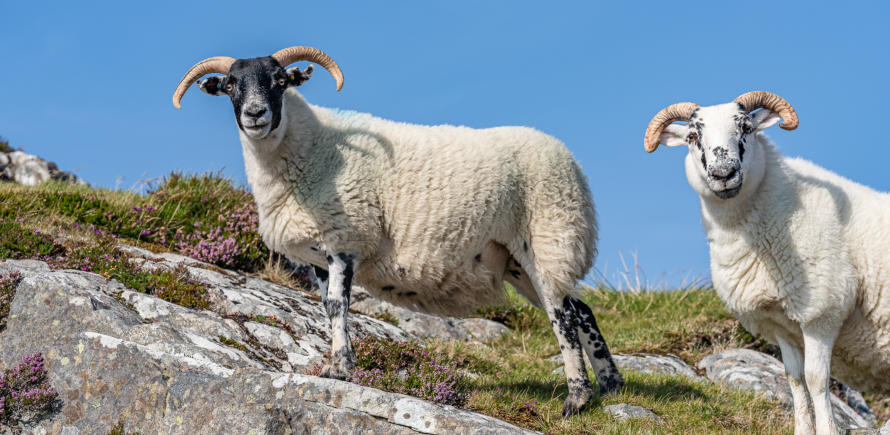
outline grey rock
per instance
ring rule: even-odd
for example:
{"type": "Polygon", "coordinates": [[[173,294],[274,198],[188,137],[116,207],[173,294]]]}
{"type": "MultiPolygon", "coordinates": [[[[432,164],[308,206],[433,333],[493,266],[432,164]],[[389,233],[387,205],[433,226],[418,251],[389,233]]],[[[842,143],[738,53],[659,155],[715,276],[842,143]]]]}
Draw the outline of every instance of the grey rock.
{"type": "Polygon", "coordinates": [[[32,186],[43,183],[51,178],[49,170],[46,162],[33,155],[29,155],[20,151],[14,151],[10,156],[11,161],[9,168],[13,180],[17,183],[28,186],[32,186]]]}
{"type": "Polygon", "coordinates": [[[615,362],[619,369],[632,370],[647,373],[660,373],[683,376],[698,381],[702,379],[693,368],[677,357],[673,355],[639,354],[614,354],[613,357],[615,362]]]}
{"type": "Polygon", "coordinates": [[[867,404],[863,396],[857,391],[851,387],[841,384],[841,392],[840,396],[846,404],[852,408],[858,414],[867,420],[871,424],[875,426],[879,424],[877,417],[867,404]]]}
{"type": "Polygon", "coordinates": [[[486,342],[495,340],[508,333],[509,329],[503,324],[486,319],[478,318],[461,319],[430,314],[415,311],[375,298],[363,288],[355,285],[353,293],[353,300],[350,305],[351,309],[371,317],[387,314],[393,316],[397,321],[400,328],[417,338],[435,338],[447,340],[476,340],[486,342]]]}
{"type": "MultiPolygon", "coordinates": [[[[758,392],[777,401],[784,407],[790,410],[793,406],[793,400],[788,382],[784,370],[783,364],[772,356],[759,352],[747,349],[730,349],[707,357],[698,363],[698,368],[705,370],[707,378],[718,383],[743,390],[758,392]]],[[[862,428],[872,427],[868,420],[859,415],[842,400],[831,394],[831,399],[836,423],[843,429],[862,428]]]]}
{"type": "Polygon", "coordinates": [[[493,341],[498,339],[506,334],[510,331],[508,327],[500,323],[491,320],[480,318],[459,319],[459,326],[465,330],[470,335],[476,339],[484,342],[493,341]]]}
{"type": "Polygon", "coordinates": [[[888,420],[880,429],[880,435],[890,435],[890,420],[888,420]]]}
{"type": "Polygon", "coordinates": [[[60,170],[55,163],[46,161],[36,156],[20,151],[13,151],[8,153],[4,153],[0,152],[0,180],[10,180],[19,184],[30,186],[37,185],[49,180],[54,180],[81,185],[88,184],[70,172],[60,170]]]}
{"type": "MultiPolygon", "coordinates": [[[[286,372],[301,367],[328,349],[326,320],[317,299],[257,279],[233,276],[231,272],[202,269],[201,265],[188,266],[195,277],[211,284],[216,297],[212,311],[187,309],[131,290],[95,274],[76,271],[52,271],[39,261],[0,261],[0,273],[16,269],[24,275],[12,303],[7,328],[0,335],[0,367],[9,367],[23,356],[40,351],[44,356],[50,382],[59,393],[59,404],[49,416],[39,422],[29,422],[28,433],[106,433],[118,421],[123,422],[126,430],[144,433],[482,433],[531,433],[489,417],[455,408],[339,381],[286,372]],[[292,326],[293,332],[246,320],[232,313],[273,315],[292,326]],[[304,359],[292,363],[289,352],[300,353],[304,359]],[[240,344],[234,347],[219,342],[220,336],[240,344]]],[[[355,314],[350,325],[377,336],[404,339],[408,335],[390,325],[355,314]]],[[[164,259],[144,263],[148,267],[172,267],[176,263],[164,259]]]]}
{"type": "Polygon", "coordinates": [[[659,416],[650,410],[646,408],[634,405],[626,404],[618,404],[614,405],[609,405],[604,407],[604,412],[612,416],[617,420],[622,422],[632,419],[646,419],[653,420],[659,423],[664,423],[665,421],[659,416]]]}
{"type": "Polygon", "coordinates": [[[465,329],[461,327],[459,319],[417,312],[374,298],[361,287],[355,286],[353,294],[353,300],[350,305],[350,309],[369,316],[378,316],[387,313],[395,318],[398,323],[398,327],[415,337],[423,339],[430,338],[439,338],[447,340],[468,340],[472,338],[465,329]]]}

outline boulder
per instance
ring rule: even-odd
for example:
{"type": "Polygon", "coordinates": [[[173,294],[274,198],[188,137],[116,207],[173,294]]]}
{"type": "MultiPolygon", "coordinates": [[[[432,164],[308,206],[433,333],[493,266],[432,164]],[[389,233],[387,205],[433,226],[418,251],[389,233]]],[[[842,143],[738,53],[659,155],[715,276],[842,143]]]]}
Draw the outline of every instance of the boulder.
{"type": "MultiPolygon", "coordinates": [[[[707,378],[715,382],[743,390],[752,391],[759,393],[776,400],[784,407],[790,410],[793,406],[793,400],[788,382],[784,370],[783,364],[775,358],[769,355],[749,349],[730,349],[707,357],[698,363],[698,367],[705,371],[707,378]]],[[[855,411],[842,400],[832,393],[831,398],[835,420],[841,428],[846,429],[873,427],[869,421],[855,411]]]]}
{"type": "Polygon", "coordinates": [[[0,180],[7,180],[15,182],[22,185],[31,186],[37,185],[49,180],[54,180],[81,185],[87,185],[84,181],[72,173],[60,170],[55,163],[46,161],[39,157],[20,151],[12,151],[10,152],[0,152],[0,180]]]}
{"type": "Polygon", "coordinates": [[[622,403],[623,404],[609,405],[604,407],[603,411],[612,416],[617,420],[622,422],[632,419],[646,419],[655,421],[659,423],[664,423],[665,421],[659,416],[650,410],[644,407],[622,403]]]}
{"type": "MultiPolygon", "coordinates": [[[[38,421],[26,422],[26,433],[106,433],[119,421],[128,432],[161,433],[530,433],[507,423],[469,411],[344,382],[300,374],[302,368],[318,360],[329,349],[327,321],[320,303],[313,296],[195,262],[188,262],[191,275],[209,286],[212,310],[192,310],[128,289],[119,283],[88,272],[51,269],[42,261],[0,261],[0,272],[19,271],[23,276],[13,300],[6,329],[0,335],[0,367],[10,367],[26,354],[43,353],[50,383],[60,395],[50,415],[38,421]],[[261,322],[257,316],[275,316],[278,327],[261,322]]],[[[392,325],[361,315],[352,315],[351,330],[400,341],[410,336],[392,325]]],[[[186,261],[173,256],[145,253],[144,267],[172,267],[186,261]]]]}
{"type": "Polygon", "coordinates": [[[616,365],[621,369],[628,370],[633,370],[646,373],[662,373],[683,376],[698,381],[702,379],[693,368],[678,357],[673,355],[666,355],[646,354],[617,354],[613,355],[616,365]]]}

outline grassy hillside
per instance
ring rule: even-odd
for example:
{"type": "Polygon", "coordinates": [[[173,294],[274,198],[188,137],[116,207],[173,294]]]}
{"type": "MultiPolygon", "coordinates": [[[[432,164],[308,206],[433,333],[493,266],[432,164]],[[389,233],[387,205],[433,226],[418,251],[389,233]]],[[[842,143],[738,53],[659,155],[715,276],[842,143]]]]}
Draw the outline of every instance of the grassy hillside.
{"type": "MultiPolygon", "coordinates": [[[[360,339],[356,347],[360,354],[361,383],[456,404],[526,427],[553,433],[664,431],[672,433],[762,433],[791,432],[791,420],[773,404],[750,394],[732,391],[710,383],[696,383],[681,377],[625,372],[626,386],[619,395],[595,400],[583,414],[563,421],[559,413],[567,392],[564,375],[551,373],[559,365],[548,360],[559,350],[543,311],[530,307],[512,291],[508,306],[483,309],[478,315],[500,321],[512,328],[509,334],[488,346],[436,341],[403,345],[360,339]],[[604,404],[631,403],[649,408],[666,420],[664,425],[638,421],[618,424],[601,410],[604,404]],[[410,376],[387,375],[411,367],[410,376]]],[[[249,193],[214,174],[184,177],[174,173],[145,195],[56,184],[29,188],[11,184],[0,184],[0,258],[39,258],[56,267],[90,270],[175,303],[192,307],[205,307],[204,286],[191,281],[186,271],[145,272],[129,263],[127,254],[116,247],[120,241],[159,251],[175,251],[224,267],[255,275],[301,290],[300,286],[263,245],[256,231],[256,212],[249,193]]],[[[699,289],[670,292],[619,292],[606,288],[584,289],[583,299],[592,306],[613,353],[672,353],[691,363],[726,347],[746,347],[769,351],[770,347],[746,333],[726,311],[713,290],[699,289]]],[[[2,333],[3,302],[11,300],[0,292],[0,329],[2,333]]]]}

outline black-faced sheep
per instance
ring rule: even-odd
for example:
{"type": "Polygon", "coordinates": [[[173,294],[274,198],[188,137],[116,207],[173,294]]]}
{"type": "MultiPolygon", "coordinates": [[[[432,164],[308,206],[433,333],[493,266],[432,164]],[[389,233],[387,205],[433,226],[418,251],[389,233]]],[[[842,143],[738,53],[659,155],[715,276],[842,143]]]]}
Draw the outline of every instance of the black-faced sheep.
{"type": "Polygon", "coordinates": [[[343,75],[334,61],[318,49],[292,46],[267,57],[251,59],[211,58],[192,66],[178,86],[173,97],[176,107],[190,84],[209,73],[226,74],[199,81],[199,87],[208,94],[230,96],[240,133],[247,176],[259,209],[259,230],[266,243],[295,262],[314,265],[333,330],[331,361],[322,369],[324,377],[349,378],[355,361],[345,323],[353,278],[375,296],[398,304],[440,314],[462,314],[503,301],[503,280],[513,283],[519,293],[547,311],[564,358],[570,391],[563,411],[566,415],[578,412],[594,394],[582,358],[585,350],[595,371],[601,394],[615,391],[623,384],[590,308],[578,299],[576,285],[592,265],[597,234],[593,203],[584,175],[565,146],[555,138],[523,126],[479,129],[451,126],[425,126],[399,123],[354,112],[327,109],[308,104],[294,88],[308,79],[312,70],[284,69],[298,60],[310,60],[326,68],[342,87],[343,75]]]}

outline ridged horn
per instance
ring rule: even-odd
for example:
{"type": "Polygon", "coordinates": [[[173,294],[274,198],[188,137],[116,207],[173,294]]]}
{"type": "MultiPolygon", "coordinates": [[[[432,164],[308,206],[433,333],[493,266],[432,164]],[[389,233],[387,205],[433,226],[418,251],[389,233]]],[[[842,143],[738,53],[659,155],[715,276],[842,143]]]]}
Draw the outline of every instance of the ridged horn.
{"type": "Polygon", "coordinates": [[[185,93],[190,86],[201,77],[207,74],[216,73],[228,74],[230,68],[236,59],[225,56],[216,56],[201,61],[192,66],[189,70],[183,77],[177,86],[173,95],[173,105],[178,109],[182,108],[180,102],[185,93]]]}
{"type": "Polygon", "coordinates": [[[644,139],[644,147],[647,152],[651,153],[655,151],[659,144],[661,134],[666,126],[676,121],[688,121],[693,112],[700,106],[690,102],[681,102],[669,106],[663,109],[655,115],[648,125],[644,139]]]}
{"type": "Polygon", "coordinates": [[[734,102],[741,104],[748,113],[759,108],[765,108],[779,114],[783,121],[780,127],[786,130],[793,130],[798,127],[799,121],[795,110],[786,100],[779,96],[770,92],[764,91],[752,91],[741,95],[736,98],[734,102]]]}
{"type": "Polygon", "coordinates": [[[322,66],[335,78],[337,85],[337,91],[341,91],[344,80],[343,74],[339,67],[334,60],[322,51],[313,47],[303,46],[294,46],[277,51],[271,56],[280,63],[283,68],[296,62],[305,60],[313,62],[322,66]]]}

